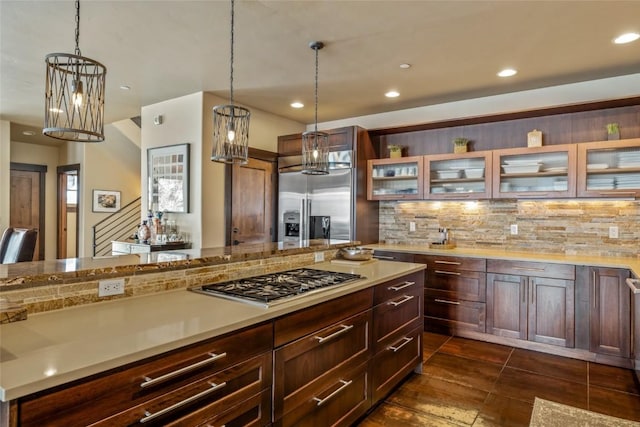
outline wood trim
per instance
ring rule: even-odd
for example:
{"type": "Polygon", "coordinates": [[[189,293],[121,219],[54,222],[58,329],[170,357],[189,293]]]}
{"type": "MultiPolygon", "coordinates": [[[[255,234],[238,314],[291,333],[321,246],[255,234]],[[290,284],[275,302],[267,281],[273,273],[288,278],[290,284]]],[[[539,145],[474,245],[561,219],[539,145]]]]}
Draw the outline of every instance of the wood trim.
{"type": "Polygon", "coordinates": [[[476,116],[412,125],[396,127],[373,129],[369,130],[370,137],[377,137],[383,135],[387,135],[459,126],[489,123],[504,121],[571,113],[591,111],[612,108],[640,105],[640,97],[625,98],[577,104],[569,104],[565,105],[532,110],[528,110],[490,115],[476,116]]]}
{"type": "Polygon", "coordinates": [[[47,165],[27,164],[24,163],[10,162],[10,169],[13,170],[35,172],[39,172],[39,183],[40,187],[39,202],[39,211],[38,240],[38,260],[44,260],[45,254],[45,201],[46,187],[45,189],[46,181],[47,165]]]}
{"type": "MultiPolygon", "coordinates": [[[[60,177],[63,173],[71,171],[76,171],[78,176],[78,188],[77,192],[78,196],[78,208],[80,204],[81,186],[80,176],[81,164],[70,164],[70,165],[57,166],[57,187],[56,191],[57,197],[57,229],[56,236],[57,242],[56,246],[57,250],[56,254],[58,259],[60,256],[60,252],[61,248],[60,243],[62,237],[60,231],[62,212],[61,200],[66,201],[66,194],[64,197],[61,193],[60,177]]],[[[78,255],[80,250],[79,241],[79,235],[80,231],[79,227],[80,221],[80,209],[73,209],[67,208],[69,212],[74,212],[77,210],[78,214],[76,220],[76,240],[75,244],[76,248],[76,256],[78,255]]]]}

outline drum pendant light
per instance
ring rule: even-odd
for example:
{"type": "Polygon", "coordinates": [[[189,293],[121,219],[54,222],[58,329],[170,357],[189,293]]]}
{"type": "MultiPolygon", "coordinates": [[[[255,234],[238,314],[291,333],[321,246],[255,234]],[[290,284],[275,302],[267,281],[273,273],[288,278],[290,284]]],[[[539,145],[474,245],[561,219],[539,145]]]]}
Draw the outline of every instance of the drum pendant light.
{"type": "Polygon", "coordinates": [[[248,164],[248,145],[249,131],[250,111],[246,108],[234,105],[233,98],[233,72],[234,50],[234,0],[231,0],[231,40],[230,69],[230,103],[227,105],[218,105],[213,108],[213,144],[211,158],[212,161],[234,164],[248,164]]]}
{"type": "Polygon", "coordinates": [[[324,43],[317,41],[309,43],[309,47],[315,51],[315,126],[313,131],[307,131],[302,134],[302,173],[313,175],[324,175],[329,173],[328,167],[329,151],[328,133],[319,132],[317,128],[318,118],[317,119],[318,103],[318,51],[324,47],[324,43]]]}
{"type": "Polygon", "coordinates": [[[75,1],[76,10],[75,21],[75,54],[55,53],[46,55],[45,119],[43,129],[43,134],[57,139],[81,142],[99,142],[104,141],[104,111],[106,67],[98,62],[82,56],[79,46],[79,35],[80,7],[79,0],[75,1]]]}

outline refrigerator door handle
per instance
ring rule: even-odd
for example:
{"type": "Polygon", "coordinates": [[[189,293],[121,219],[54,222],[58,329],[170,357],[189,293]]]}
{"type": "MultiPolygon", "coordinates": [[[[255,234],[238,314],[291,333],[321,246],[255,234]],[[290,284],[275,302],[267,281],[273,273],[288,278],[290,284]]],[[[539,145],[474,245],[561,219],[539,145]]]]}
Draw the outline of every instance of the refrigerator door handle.
{"type": "Polygon", "coordinates": [[[308,236],[307,227],[307,213],[306,208],[307,202],[306,198],[302,197],[300,201],[300,231],[299,235],[301,240],[307,240],[307,234],[308,236]]]}

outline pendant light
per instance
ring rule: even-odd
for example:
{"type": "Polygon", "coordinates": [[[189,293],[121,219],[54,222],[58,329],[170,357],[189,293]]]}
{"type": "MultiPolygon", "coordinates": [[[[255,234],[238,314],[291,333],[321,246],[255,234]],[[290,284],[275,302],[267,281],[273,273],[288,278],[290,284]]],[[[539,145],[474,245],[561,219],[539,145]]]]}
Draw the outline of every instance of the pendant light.
{"type": "Polygon", "coordinates": [[[234,46],[234,0],[231,0],[231,40],[230,69],[230,103],[227,105],[218,105],[213,108],[213,145],[212,149],[211,160],[225,163],[238,164],[248,164],[248,147],[249,129],[250,111],[246,108],[234,105],[233,98],[233,78],[234,46]]]}
{"type": "Polygon", "coordinates": [[[328,167],[329,149],[328,134],[323,132],[319,132],[317,128],[318,118],[317,120],[318,100],[318,51],[324,47],[324,43],[317,41],[309,43],[309,47],[315,51],[315,126],[313,131],[307,131],[302,134],[302,173],[312,175],[324,175],[329,173],[328,167]]]}
{"type": "Polygon", "coordinates": [[[106,67],[98,62],[82,56],[79,46],[80,0],[75,0],[75,54],[55,53],[46,55],[45,120],[43,130],[43,134],[57,139],[81,142],[99,142],[104,141],[104,111],[106,67]]]}

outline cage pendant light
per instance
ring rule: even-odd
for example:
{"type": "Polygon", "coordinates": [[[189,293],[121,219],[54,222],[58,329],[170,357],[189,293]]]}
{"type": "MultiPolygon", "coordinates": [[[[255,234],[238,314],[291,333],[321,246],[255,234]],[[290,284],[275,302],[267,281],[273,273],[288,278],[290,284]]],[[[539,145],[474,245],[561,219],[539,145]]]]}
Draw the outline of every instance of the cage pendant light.
{"type": "Polygon", "coordinates": [[[230,74],[230,104],[226,105],[218,105],[213,108],[213,144],[211,158],[212,161],[235,164],[247,164],[248,160],[248,147],[249,131],[250,111],[246,108],[234,105],[233,96],[234,28],[234,0],[231,0],[231,35],[230,74]]]}
{"type": "Polygon", "coordinates": [[[98,62],[82,56],[79,46],[79,35],[80,7],[79,0],[75,1],[75,54],[55,53],[46,55],[45,118],[43,129],[43,134],[57,139],[81,142],[99,142],[104,141],[104,112],[106,67],[98,62]]]}
{"type": "Polygon", "coordinates": [[[323,175],[329,173],[329,147],[328,134],[323,132],[319,132],[317,128],[318,118],[317,120],[318,102],[318,51],[324,47],[324,43],[317,41],[309,43],[309,47],[315,51],[315,113],[314,130],[302,133],[302,173],[312,175],[323,175]]]}

